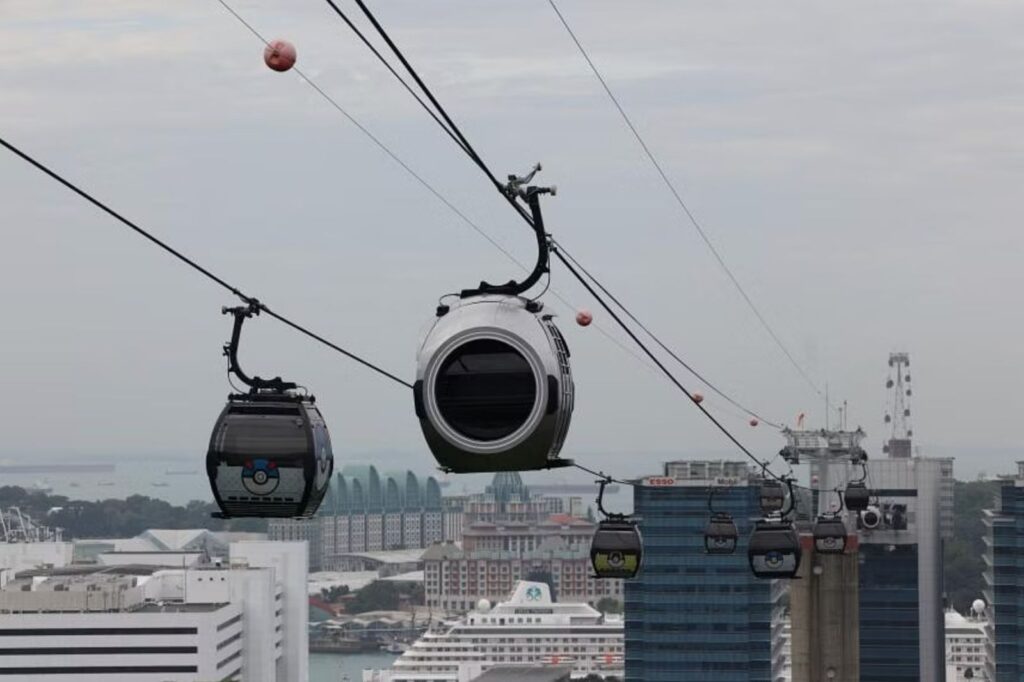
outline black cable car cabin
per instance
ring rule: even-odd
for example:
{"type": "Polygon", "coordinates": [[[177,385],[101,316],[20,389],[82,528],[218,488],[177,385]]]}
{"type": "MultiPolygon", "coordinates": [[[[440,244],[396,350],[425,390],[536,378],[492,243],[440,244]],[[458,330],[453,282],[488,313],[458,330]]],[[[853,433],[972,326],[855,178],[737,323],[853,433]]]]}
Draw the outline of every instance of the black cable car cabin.
{"type": "Polygon", "coordinates": [[[758,521],[748,543],[748,560],[753,573],[757,578],[778,579],[795,578],[799,568],[802,554],[799,538],[791,522],[777,518],[758,521]]]}
{"type": "Polygon", "coordinates": [[[813,535],[816,552],[823,554],[841,554],[845,552],[847,541],[847,531],[843,520],[838,516],[829,514],[818,517],[813,529],[813,535]]]}
{"type": "Polygon", "coordinates": [[[716,512],[712,516],[705,530],[704,541],[706,553],[717,555],[734,553],[738,543],[738,533],[735,523],[729,514],[722,512],[716,512]]]}
{"type": "Polygon", "coordinates": [[[770,480],[765,480],[761,482],[760,490],[759,503],[762,511],[766,516],[782,510],[786,499],[786,490],[778,481],[770,480]]]}
{"type": "Polygon", "coordinates": [[[639,530],[633,522],[623,519],[607,519],[601,521],[592,539],[590,555],[596,578],[616,578],[627,579],[635,577],[640,570],[642,559],[642,540],[639,530]]]}
{"type": "Polygon", "coordinates": [[[225,518],[246,517],[299,518],[312,516],[318,508],[327,490],[333,471],[333,456],[329,434],[322,416],[310,398],[286,394],[231,395],[211,435],[207,458],[207,470],[215,500],[225,518]]]}
{"type": "Polygon", "coordinates": [[[846,508],[858,512],[863,511],[867,509],[870,503],[870,492],[863,482],[853,481],[847,485],[843,498],[844,503],[846,508]]]}
{"type": "Polygon", "coordinates": [[[245,306],[221,309],[223,314],[231,314],[234,318],[232,338],[222,351],[228,359],[228,371],[250,388],[249,394],[231,394],[211,434],[205,466],[221,518],[249,517],[306,518],[314,515],[327,491],[333,471],[333,452],[326,424],[312,396],[296,394],[297,385],[279,378],[267,379],[247,375],[239,365],[237,355],[244,320],[260,313],[262,308],[256,300],[248,300],[245,306]]]}

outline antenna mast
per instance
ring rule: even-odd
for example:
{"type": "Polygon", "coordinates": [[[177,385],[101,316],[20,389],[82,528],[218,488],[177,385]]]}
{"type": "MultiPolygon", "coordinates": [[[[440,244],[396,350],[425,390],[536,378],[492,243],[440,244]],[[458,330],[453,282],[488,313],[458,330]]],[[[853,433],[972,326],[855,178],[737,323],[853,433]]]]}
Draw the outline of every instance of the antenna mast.
{"type": "Polygon", "coordinates": [[[912,392],[910,385],[911,377],[909,370],[909,352],[894,352],[889,355],[890,372],[885,387],[891,391],[887,412],[884,418],[886,425],[892,427],[889,442],[883,446],[883,451],[891,458],[908,458],[912,456],[912,441],[913,431],[911,425],[910,399],[912,392]]]}

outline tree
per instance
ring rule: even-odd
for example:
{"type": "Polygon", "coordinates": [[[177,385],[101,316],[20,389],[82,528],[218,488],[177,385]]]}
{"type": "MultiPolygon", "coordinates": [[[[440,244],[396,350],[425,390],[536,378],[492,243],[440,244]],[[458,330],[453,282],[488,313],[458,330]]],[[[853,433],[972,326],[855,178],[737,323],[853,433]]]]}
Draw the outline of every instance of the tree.
{"type": "Polygon", "coordinates": [[[603,613],[623,613],[623,604],[619,601],[611,597],[604,597],[597,602],[596,608],[603,613]]]}
{"type": "Polygon", "coordinates": [[[212,518],[211,513],[218,510],[214,503],[195,500],[182,507],[173,505],[165,501],[141,495],[133,495],[125,499],[110,499],[95,501],[73,500],[61,495],[48,495],[42,492],[28,491],[16,486],[2,486],[0,490],[0,509],[16,506],[43,525],[62,528],[67,539],[123,537],[133,537],[148,529],[155,528],[183,529],[190,528],[258,532],[266,532],[267,520],[257,518],[235,519],[228,521],[212,518]]]}
{"type": "Polygon", "coordinates": [[[1000,483],[996,481],[984,481],[962,482],[957,481],[954,490],[954,537],[947,541],[944,548],[944,560],[945,588],[950,604],[961,613],[967,613],[973,600],[981,595],[984,584],[983,579],[986,529],[983,522],[983,510],[993,508],[1000,483]]]}
{"type": "Polygon", "coordinates": [[[395,583],[377,580],[371,583],[357,592],[353,598],[347,605],[347,611],[356,614],[370,611],[391,610],[398,610],[400,601],[401,591],[395,583]]]}
{"type": "Polygon", "coordinates": [[[348,595],[350,592],[350,588],[346,585],[339,585],[321,589],[321,596],[327,603],[335,603],[341,600],[341,597],[348,595]]]}

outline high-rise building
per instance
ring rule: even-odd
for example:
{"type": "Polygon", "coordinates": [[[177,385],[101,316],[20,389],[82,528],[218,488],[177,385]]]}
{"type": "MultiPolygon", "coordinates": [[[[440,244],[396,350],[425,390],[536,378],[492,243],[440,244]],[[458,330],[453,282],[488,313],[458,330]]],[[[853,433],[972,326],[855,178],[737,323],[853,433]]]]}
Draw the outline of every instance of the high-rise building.
{"type": "Polygon", "coordinates": [[[271,519],[267,526],[270,540],[308,541],[310,569],[314,571],[335,569],[339,557],[346,554],[373,551],[425,548],[444,539],[444,515],[439,484],[433,477],[419,478],[411,471],[389,473],[381,476],[374,465],[347,465],[336,475],[316,516],[310,519],[271,519]]]}
{"type": "Polygon", "coordinates": [[[754,578],[747,562],[746,543],[754,521],[760,517],[759,488],[748,463],[731,461],[683,461],[666,463],[663,474],[641,479],[634,484],[634,513],[639,517],[644,546],[643,569],[638,577],[625,582],[626,680],[640,682],[769,682],[771,678],[771,631],[772,581],[754,578]],[[709,518],[709,495],[714,488],[713,510],[732,514],[741,538],[736,553],[731,555],[709,555],[704,553],[703,534],[709,518]]]}
{"type": "Polygon", "coordinates": [[[126,565],[93,564],[31,569],[19,573],[0,588],[0,678],[70,682],[101,679],[130,679],[136,682],[243,680],[250,682],[305,682],[309,679],[308,663],[306,571],[306,547],[297,543],[248,542],[231,544],[229,561],[183,567],[178,561],[181,552],[151,552],[126,565]]]}
{"type": "MultiPolygon", "coordinates": [[[[856,518],[859,541],[859,618],[860,678],[862,682],[942,682],[945,678],[945,645],[943,599],[943,546],[953,533],[953,459],[915,456],[911,427],[909,355],[905,353],[892,353],[889,360],[890,374],[885,386],[891,391],[885,423],[892,428],[883,450],[887,458],[867,460],[865,482],[871,493],[871,507],[856,518]]],[[[817,471],[820,490],[842,489],[862,474],[860,467],[842,460],[825,463],[817,471]]]]}
{"type": "Polygon", "coordinates": [[[986,583],[985,598],[988,602],[989,615],[988,626],[988,655],[987,668],[989,679],[995,682],[1024,682],[1024,462],[1019,462],[1017,477],[1007,479],[1001,487],[997,499],[997,508],[985,512],[985,523],[987,527],[986,583]]]}
{"type": "MultiPolygon", "coordinates": [[[[872,507],[856,518],[859,537],[859,553],[860,679],[864,682],[942,682],[945,677],[945,645],[943,605],[943,544],[952,535],[953,461],[947,458],[903,457],[900,450],[893,458],[868,460],[866,482],[871,491],[872,507]]],[[[823,488],[843,487],[860,473],[847,462],[835,462],[821,468],[823,488]]]]}

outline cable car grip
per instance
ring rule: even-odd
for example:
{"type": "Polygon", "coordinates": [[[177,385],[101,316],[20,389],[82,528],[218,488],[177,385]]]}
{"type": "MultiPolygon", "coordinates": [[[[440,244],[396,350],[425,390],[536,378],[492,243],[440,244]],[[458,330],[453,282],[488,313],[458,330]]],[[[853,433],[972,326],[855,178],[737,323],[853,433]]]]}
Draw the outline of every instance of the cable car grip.
{"type": "MultiPolygon", "coordinates": [[[[551,247],[549,235],[545,231],[539,196],[546,194],[557,195],[557,187],[540,187],[531,185],[524,187],[542,167],[539,163],[525,177],[510,175],[504,193],[511,199],[520,198],[526,201],[532,215],[532,225],[536,238],[538,251],[537,260],[532,271],[522,282],[510,281],[501,285],[494,285],[484,281],[475,289],[465,289],[460,292],[460,299],[481,295],[493,294],[515,296],[523,294],[539,282],[542,276],[550,271],[550,260],[549,256],[551,247]]],[[[439,316],[443,314],[439,306],[439,316]]]]}
{"type": "Polygon", "coordinates": [[[297,388],[297,384],[284,381],[280,376],[272,379],[264,379],[258,376],[250,377],[241,369],[238,359],[238,349],[243,324],[246,319],[259,314],[264,307],[257,299],[246,299],[246,305],[235,307],[222,307],[222,314],[231,314],[234,318],[231,340],[223,348],[223,355],[228,358],[228,371],[233,374],[243,383],[250,387],[250,394],[256,394],[263,390],[275,393],[283,393],[297,388]]]}

